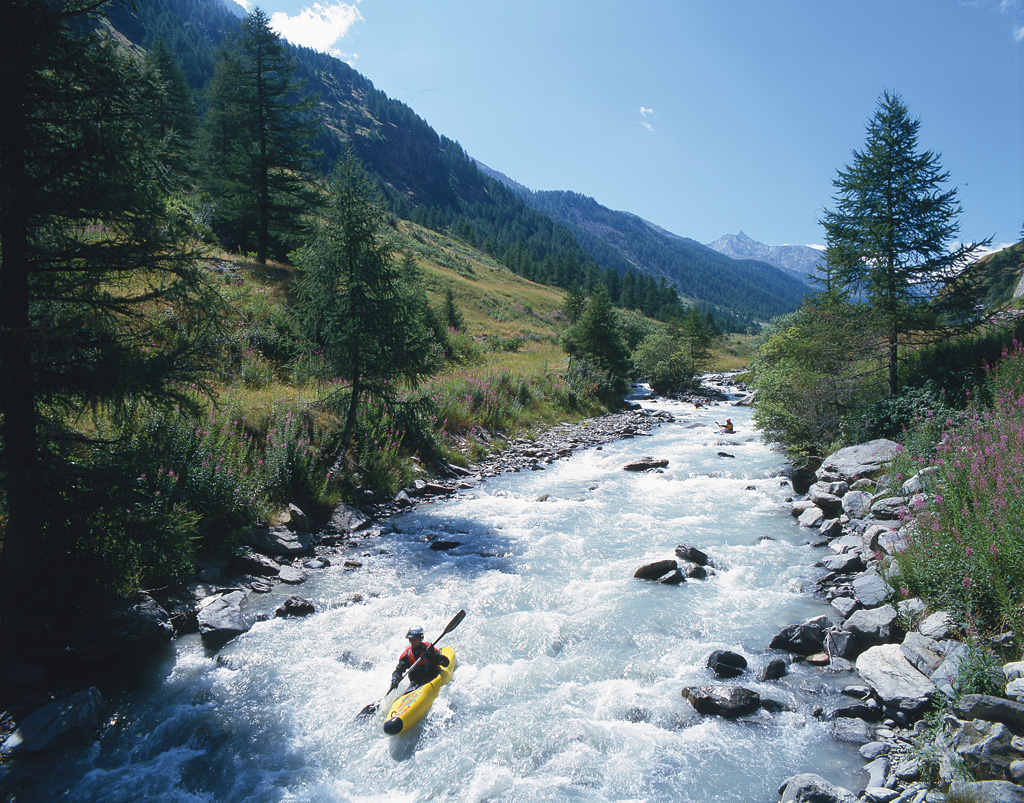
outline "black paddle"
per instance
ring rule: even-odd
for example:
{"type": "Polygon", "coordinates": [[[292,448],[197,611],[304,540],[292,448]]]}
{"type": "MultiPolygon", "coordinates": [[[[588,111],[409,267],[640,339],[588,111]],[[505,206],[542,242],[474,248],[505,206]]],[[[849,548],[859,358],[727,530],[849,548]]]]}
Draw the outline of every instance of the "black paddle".
{"type": "MultiPolygon", "coordinates": [[[[357,716],[357,719],[364,719],[373,716],[377,711],[384,700],[394,687],[388,689],[388,691],[381,699],[364,707],[357,716]]],[[[466,610],[460,610],[452,619],[438,638],[431,644],[434,646],[447,634],[456,628],[466,616],[466,610]]],[[[400,683],[403,678],[425,657],[426,653],[423,654],[402,674],[398,681],[400,683]]]]}

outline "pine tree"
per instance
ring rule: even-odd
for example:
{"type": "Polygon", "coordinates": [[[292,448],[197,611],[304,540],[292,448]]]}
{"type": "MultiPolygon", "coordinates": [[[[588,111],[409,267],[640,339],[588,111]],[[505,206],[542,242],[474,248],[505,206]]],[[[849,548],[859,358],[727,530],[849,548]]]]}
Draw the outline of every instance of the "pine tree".
{"type": "Polygon", "coordinates": [[[15,629],[37,599],[62,592],[39,579],[48,555],[88,573],[82,557],[83,540],[85,511],[65,501],[71,493],[88,498],[80,452],[90,432],[74,425],[78,417],[91,412],[115,423],[125,419],[135,401],[191,404],[183,385],[203,376],[210,348],[199,340],[207,321],[215,321],[199,268],[168,222],[162,186],[168,162],[153,131],[151,102],[159,90],[134,59],[120,55],[113,43],[94,34],[73,35],[71,28],[94,10],[95,2],[42,3],[25,0],[5,3],[5,23],[18,32],[0,51],[0,220],[0,486],[6,513],[0,557],[0,617],[4,631],[15,629]],[[166,312],[164,318],[141,314],[157,305],[166,312]]]}
{"type": "Polygon", "coordinates": [[[417,288],[408,285],[409,274],[395,264],[393,246],[387,236],[386,209],[368,173],[350,150],[344,153],[329,180],[324,216],[312,241],[297,252],[294,260],[303,273],[298,288],[298,314],[309,337],[323,348],[330,371],[350,382],[343,442],[348,446],[355,430],[359,406],[366,394],[387,400],[395,397],[395,380],[415,381],[438,368],[426,326],[417,288]]]}
{"type": "Polygon", "coordinates": [[[942,168],[939,154],[933,151],[918,152],[919,120],[911,118],[901,96],[885,91],[868,126],[864,151],[854,151],[852,164],[839,170],[833,184],[837,191],[834,210],[826,211],[821,221],[826,233],[828,280],[832,290],[832,269],[855,297],[861,292],[886,321],[887,339],[884,358],[887,366],[889,395],[897,394],[900,341],[906,334],[941,325],[934,301],[942,296],[943,308],[962,314],[974,305],[971,289],[957,282],[962,270],[978,249],[991,242],[956,245],[961,210],[955,187],[944,189],[950,175],[942,168]]]}
{"type": "Polygon", "coordinates": [[[629,353],[623,341],[607,290],[603,284],[598,284],[588,298],[585,309],[578,322],[563,333],[562,339],[563,347],[570,355],[584,358],[598,366],[613,377],[622,378],[628,375],[629,353]]]}
{"type": "Polygon", "coordinates": [[[315,198],[310,186],[317,157],[310,144],[320,129],[312,114],[316,99],[301,96],[301,85],[295,79],[296,61],[278,34],[269,28],[269,17],[257,7],[244,19],[241,30],[221,51],[207,95],[208,110],[204,123],[204,150],[209,176],[208,188],[217,202],[224,236],[229,245],[255,249],[257,262],[265,263],[271,253],[282,254],[294,243],[315,198]]]}

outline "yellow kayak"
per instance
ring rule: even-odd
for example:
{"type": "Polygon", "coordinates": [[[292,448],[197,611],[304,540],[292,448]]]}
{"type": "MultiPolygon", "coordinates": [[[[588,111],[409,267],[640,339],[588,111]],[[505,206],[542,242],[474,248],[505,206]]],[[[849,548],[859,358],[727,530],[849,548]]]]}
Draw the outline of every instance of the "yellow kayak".
{"type": "Polygon", "coordinates": [[[400,733],[416,724],[428,711],[436,698],[441,687],[450,681],[455,665],[454,651],[449,646],[438,650],[449,659],[449,666],[440,668],[440,674],[431,681],[398,697],[391,706],[383,727],[386,734],[395,735],[400,733]]]}

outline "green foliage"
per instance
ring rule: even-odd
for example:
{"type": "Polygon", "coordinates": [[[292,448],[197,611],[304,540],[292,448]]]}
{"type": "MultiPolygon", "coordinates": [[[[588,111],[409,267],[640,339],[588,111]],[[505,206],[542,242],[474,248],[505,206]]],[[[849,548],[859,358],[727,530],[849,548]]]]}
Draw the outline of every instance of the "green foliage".
{"type": "Polygon", "coordinates": [[[821,222],[826,230],[826,261],[837,282],[855,295],[862,291],[883,319],[888,338],[879,346],[887,364],[889,395],[897,394],[900,345],[908,333],[941,327],[943,313],[959,322],[975,313],[976,295],[972,284],[961,280],[962,270],[971,257],[989,241],[950,248],[949,244],[958,240],[960,207],[955,188],[942,189],[950,175],[942,169],[939,155],[933,151],[917,152],[917,137],[921,121],[911,118],[900,96],[884,91],[873,118],[869,121],[864,151],[854,151],[853,165],[839,171],[833,183],[837,191],[834,210],[826,211],[821,222]]]}
{"type": "Polygon", "coordinates": [[[827,296],[817,296],[790,315],[779,317],[767,327],[760,341],[751,379],[757,393],[754,416],[759,428],[770,438],[782,442],[793,455],[824,454],[833,446],[843,445],[859,429],[865,409],[882,395],[871,358],[874,322],[864,311],[846,302],[827,296]]]}
{"type": "Polygon", "coordinates": [[[1005,691],[1006,679],[1002,669],[1002,663],[992,650],[980,645],[975,641],[968,641],[965,655],[959,666],[954,686],[954,693],[957,700],[969,694],[980,694],[1001,697],[1005,691]]]}
{"type": "MultiPolygon", "coordinates": [[[[1016,346],[990,374],[991,409],[975,402],[958,421],[946,420],[933,457],[940,470],[934,480],[935,494],[927,503],[915,501],[913,533],[905,549],[896,558],[907,589],[957,612],[968,625],[984,633],[1011,628],[1019,639],[1024,631],[1024,539],[1020,526],[1024,511],[1024,499],[1016,490],[1024,468],[1024,353],[1016,346]]],[[[929,462],[927,453],[911,457],[921,466],[929,462]]]]}
{"type": "Polygon", "coordinates": [[[564,350],[572,356],[585,359],[622,385],[628,373],[628,352],[622,338],[607,291],[599,285],[588,299],[586,309],[578,322],[563,333],[562,342],[564,350]]]}
{"type": "Polygon", "coordinates": [[[316,156],[310,145],[321,125],[313,116],[314,99],[301,96],[301,83],[294,78],[296,67],[294,56],[277,33],[271,30],[267,15],[258,7],[251,12],[220,53],[206,97],[208,107],[203,126],[203,146],[206,188],[215,200],[218,225],[225,247],[255,250],[258,262],[265,263],[270,255],[284,256],[297,242],[304,221],[316,200],[310,184],[316,156]]]}
{"type": "Polygon", "coordinates": [[[193,403],[187,384],[209,380],[220,314],[214,294],[182,239],[189,231],[169,215],[164,187],[175,185],[172,140],[155,125],[168,86],[161,69],[122,54],[113,41],[89,30],[88,5],[20,2],[8,5],[4,23],[19,34],[0,52],[0,174],[4,201],[0,238],[0,405],[2,456],[0,486],[7,512],[0,564],[1,591],[19,604],[2,604],[2,627],[10,627],[33,606],[26,603],[44,593],[39,576],[47,550],[73,561],[80,553],[87,509],[63,504],[79,492],[68,484],[90,472],[65,468],[91,455],[89,415],[121,422],[138,398],[157,404],[193,403]]]}
{"type": "Polygon", "coordinates": [[[686,342],[679,331],[663,328],[647,336],[639,345],[633,354],[634,373],[636,378],[649,382],[655,392],[663,395],[677,393],[694,386],[694,377],[691,360],[687,352],[686,342]]]}
{"type": "Polygon", "coordinates": [[[310,341],[321,347],[331,373],[350,381],[348,409],[343,440],[347,444],[355,430],[356,414],[364,392],[384,399],[396,395],[391,383],[402,379],[413,381],[430,374],[438,366],[437,351],[433,348],[426,324],[427,305],[423,294],[406,266],[404,270],[395,265],[383,206],[367,173],[354,155],[348,152],[340,161],[329,182],[324,220],[318,225],[314,240],[294,254],[296,263],[304,273],[297,288],[299,318],[310,341]]]}

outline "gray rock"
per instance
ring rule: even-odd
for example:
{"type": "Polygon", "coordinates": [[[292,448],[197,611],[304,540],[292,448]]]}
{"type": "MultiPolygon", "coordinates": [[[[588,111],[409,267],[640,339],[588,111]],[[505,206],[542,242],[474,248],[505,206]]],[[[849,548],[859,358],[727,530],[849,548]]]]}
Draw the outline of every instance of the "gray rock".
{"type": "Polygon", "coordinates": [[[874,739],[873,728],[866,721],[856,718],[841,718],[832,721],[832,735],[835,740],[855,744],[864,744],[874,739]]]}
{"type": "Polygon", "coordinates": [[[898,612],[901,616],[916,622],[927,609],[925,602],[919,598],[914,597],[897,602],[896,607],[898,612]]]}
{"type": "Polygon", "coordinates": [[[830,628],[826,634],[824,646],[824,650],[830,657],[835,656],[848,659],[855,658],[863,648],[860,647],[858,637],[851,632],[838,628],[830,628]]]}
{"type": "Polygon", "coordinates": [[[1024,678],[1024,661],[1006,663],[1003,667],[1003,671],[1006,678],[1009,681],[1015,680],[1019,678],[1024,678]]]}
{"type": "Polygon", "coordinates": [[[949,614],[943,611],[939,611],[927,616],[919,625],[918,630],[921,634],[937,640],[941,640],[949,638],[953,631],[953,624],[949,614]]]}
{"type": "Polygon", "coordinates": [[[705,686],[694,688],[682,688],[682,695],[699,714],[720,716],[724,718],[734,718],[755,712],[761,705],[760,695],[752,690],[736,686],[705,686]]]}
{"type": "Polygon", "coordinates": [[[951,747],[977,780],[1003,780],[1008,776],[1012,762],[1017,759],[1018,755],[1012,746],[1013,734],[1004,724],[978,720],[964,721],[948,716],[944,723],[951,747]]]}
{"type": "Polygon", "coordinates": [[[879,575],[872,573],[865,573],[854,579],[853,584],[854,597],[866,608],[872,608],[881,605],[893,592],[892,587],[879,575]]]}
{"type": "Polygon", "coordinates": [[[961,719],[977,719],[992,722],[999,722],[1017,728],[1024,726],[1024,704],[998,697],[980,694],[969,694],[963,696],[954,706],[954,710],[961,719]]]}
{"type": "Polygon", "coordinates": [[[853,597],[834,597],[831,602],[832,607],[845,619],[860,607],[860,603],[853,597]]]}
{"type": "Polygon", "coordinates": [[[290,502],[281,523],[293,531],[310,532],[313,528],[312,524],[309,518],[299,507],[290,502]]]}
{"type": "Polygon", "coordinates": [[[307,578],[307,574],[300,569],[290,566],[282,566],[278,574],[278,578],[284,583],[293,585],[303,583],[307,578]]]}
{"type": "Polygon", "coordinates": [[[295,532],[282,525],[271,527],[259,527],[249,531],[245,536],[245,540],[256,552],[273,557],[279,556],[288,557],[307,555],[312,552],[313,543],[312,536],[308,533],[295,532]]]}
{"type": "Polygon", "coordinates": [[[864,770],[868,775],[867,787],[884,787],[889,770],[889,762],[887,758],[882,756],[865,765],[864,770]]]}
{"type": "Polygon", "coordinates": [[[816,473],[818,481],[831,481],[842,480],[848,483],[853,482],[863,476],[872,475],[876,473],[892,460],[896,453],[898,444],[893,441],[885,439],[878,439],[866,443],[844,448],[827,457],[816,473]]]}
{"type": "Polygon", "coordinates": [[[791,514],[794,518],[799,518],[804,512],[810,508],[815,507],[814,503],[808,499],[793,502],[790,510],[791,514]]]}
{"type": "Polygon", "coordinates": [[[780,796],[779,803],[857,803],[857,797],[847,789],[833,785],[820,776],[812,773],[805,773],[792,776],[784,781],[779,790],[780,796]]]}
{"type": "Polygon", "coordinates": [[[863,648],[902,639],[903,634],[898,621],[898,615],[895,608],[890,605],[860,610],[853,613],[844,624],[845,629],[855,634],[863,648]]]}
{"type": "Polygon", "coordinates": [[[929,676],[937,670],[944,660],[944,656],[937,641],[918,632],[909,632],[901,645],[901,650],[913,666],[922,673],[929,676]]]}
{"type": "Polygon", "coordinates": [[[934,477],[939,470],[938,466],[928,466],[917,473],[902,484],[900,491],[901,495],[909,497],[921,493],[930,487],[930,479],[934,477]]]}
{"type": "MultiPolygon", "coordinates": [[[[833,518],[823,521],[819,528],[819,534],[823,537],[829,539],[837,539],[843,534],[843,525],[841,519],[837,518],[833,518]]],[[[859,537],[856,541],[856,546],[859,547],[859,537]]]]}
{"type": "Polygon", "coordinates": [[[886,754],[890,751],[890,747],[887,743],[880,741],[874,741],[866,744],[861,747],[859,751],[862,757],[867,761],[872,761],[886,754]]]}
{"type": "Polygon", "coordinates": [[[798,624],[789,625],[773,637],[769,645],[771,649],[779,649],[806,656],[818,653],[823,651],[825,632],[833,624],[827,617],[821,616],[806,620],[798,624]]]}
{"type": "Polygon", "coordinates": [[[798,518],[799,524],[804,527],[813,528],[819,527],[825,519],[825,516],[821,509],[815,505],[806,509],[798,518]]]}
{"type": "MultiPolygon", "coordinates": [[[[854,551],[861,552],[863,548],[862,540],[860,536],[855,534],[842,535],[831,540],[828,546],[833,551],[841,554],[853,552],[854,551]]],[[[824,524],[820,531],[825,535],[824,524]]],[[[843,525],[839,524],[840,531],[843,525]]],[[[839,522],[838,519],[832,521],[839,522]]]]}
{"type": "Polygon", "coordinates": [[[865,491],[857,490],[852,490],[843,495],[841,504],[843,512],[847,514],[851,519],[863,519],[869,514],[872,497],[872,494],[865,491]]]}
{"type": "Polygon", "coordinates": [[[932,673],[930,677],[932,681],[941,692],[948,697],[953,697],[955,693],[955,685],[961,666],[967,657],[967,648],[959,642],[949,642],[945,658],[939,668],[932,673]]]}
{"type": "Polygon", "coordinates": [[[199,630],[204,646],[210,649],[218,649],[232,639],[248,631],[253,623],[253,618],[245,609],[246,594],[241,591],[234,591],[212,597],[202,603],[202,607],[197,615],[199,630]]]}
{"type": "Polygon", "coordinates": [[[968,800],[978,803],[1024,803],[1024,787],[1005,781],[987,781],[977,782],[955,781],[950,785],[949,794],[951,799],[968,800]]]}
{"type": "Polygon", "coordinates": [[[843,574],[862,572],[867,568],[862,557],[859,553],[846,553],[823,559],[816,564],[832,572],[843,574]]]}
{"type": "Polygon", "coordinates": [[[328,532],[347,534],[358,532],[370,526],[371,520],[367,516],[357,509],[345,504],[339,504],[333,511],[325,528],[328,532]]]}
{"type": "Polygon", "coordinates": [[[919,705],[924,705],[937,691],[935,684],[910,664],[897,644],[885,644],[870,648],[860,655],[856,663],[856,667],[863,680],[871,686],[884,704],[912,710],[919,705]]]}
{"type": "Polygon", "coordinates": [[[52,702],[26,716],[4,741],[2,747],[4,751],[36,752],[57,748],[71,740],[89,737],[99,729],[105,720],[106,705],[101,693],[94,686],[81,692],[52,702]]]}
{"type": "Polygon", "coordinates": [[[822,489],[819,484],[814,484],[809,491],[808,498],[830,518],[838,516],[842,511],[842,502],[841,498],[822,489]]]}
{"type": "Polygon", "coordinates": [[[1020,701],[1024,696],[1024,678],[1016,678],[1005,685],[1005,692],[1008,697],[1020,701]]]}
{"type": "Polygon", "coordinates": [[[878,785],[880,786],[869,786],[864,790],[863,799],[872,803],[890,803],[900,797],[900,792],[878,785]]]}
{"type": "Polygon", "coordinates": [[[872,504],[871,511],[871,515],[876,518],[890,520],[899,519],[901,514],[905,514],[909,505],[909,498],[900,496],[891,496],[886,498],[876,499],[872,504]]]}

